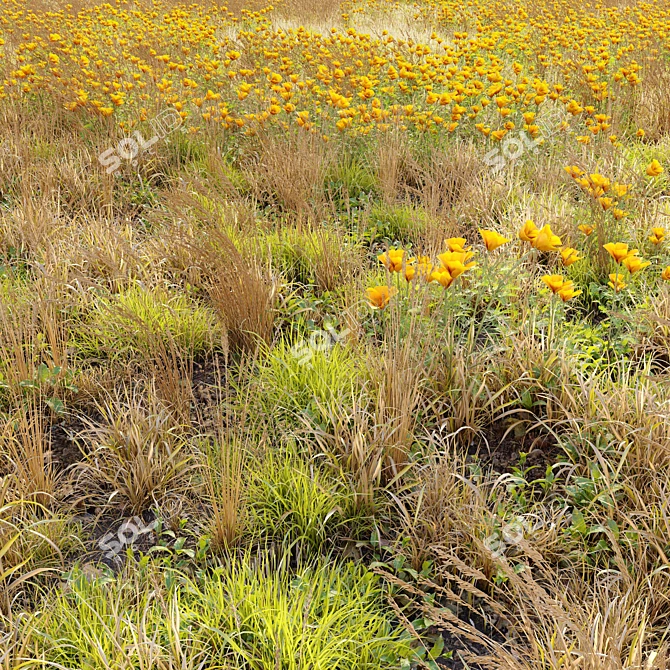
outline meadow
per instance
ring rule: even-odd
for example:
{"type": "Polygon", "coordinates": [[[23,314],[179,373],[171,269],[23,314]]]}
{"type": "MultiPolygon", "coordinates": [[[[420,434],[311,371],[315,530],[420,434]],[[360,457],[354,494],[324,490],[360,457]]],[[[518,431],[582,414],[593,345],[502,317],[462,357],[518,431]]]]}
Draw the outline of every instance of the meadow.
{"type": "Polygon", "coordinates": [[[278,0],[128,1],[0,0],[0,670],[410,670],[669,670],[670,652],[670,9],[666,0],[278,0]]]}

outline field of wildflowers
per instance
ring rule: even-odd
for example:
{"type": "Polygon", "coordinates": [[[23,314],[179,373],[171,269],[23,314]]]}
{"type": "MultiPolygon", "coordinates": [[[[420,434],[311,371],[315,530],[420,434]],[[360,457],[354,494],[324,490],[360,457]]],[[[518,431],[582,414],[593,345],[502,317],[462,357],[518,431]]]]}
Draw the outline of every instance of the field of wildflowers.
{"type": "Polygon", "coordinates": [[[0,0],[0,669],[135,670],[376,670],[422,668],[534,670],[669,670],[670,658],[670,7],[665,0],[277,0],[197,0],[189,4],[165,0],[0,0]]]}

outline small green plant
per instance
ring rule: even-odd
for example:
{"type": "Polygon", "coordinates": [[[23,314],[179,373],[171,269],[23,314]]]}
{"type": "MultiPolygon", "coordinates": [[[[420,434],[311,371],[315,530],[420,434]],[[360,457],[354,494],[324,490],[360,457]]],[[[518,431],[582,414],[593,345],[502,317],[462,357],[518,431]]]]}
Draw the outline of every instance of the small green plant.
{"type": "Polygon", "coordinates": [[[281,541],[288,547],[296,546],[299,551],[315,552],[325,551],[344,530],[351,517],[352,501],[350,495],[341,483],[327,476],[316,466],[308,464],[296,456],[269,453],[263,466],[253,472],[248,495],[256,530],[262,537],[281,541]]]}
{"type": "Polygon", "coordinates": [[[258,401],[263,411],[285,425],[303,425],[303,419],[320,426],[326,425],[328,420],[326,408],[334,403],[348,407],[355,393],[362,383],[365,374],[362,359],[342,343],[311,351],[308,360],[303,351],[309,344],[307,337],[304,342],[289,343],[285,341],[278,343],[260,364],[258,380],[259,388],[258,401]]]}
{"type": "Polygon", "coordinates": [[[215,316],[209,309],[194,302],[187,295],[180,293],[171,293],[161,288],[152,289],[136,284],[116,295],[99,297],[95,302],[85,325],[78,329],[74,343],[82,356],[95,357],[127,357],[133,354],[146,354],[154,351],[156,338],[161,338],[166,345],[171,341],[184,350],[195,355],[210,350],[220,333],[215,316]]]}

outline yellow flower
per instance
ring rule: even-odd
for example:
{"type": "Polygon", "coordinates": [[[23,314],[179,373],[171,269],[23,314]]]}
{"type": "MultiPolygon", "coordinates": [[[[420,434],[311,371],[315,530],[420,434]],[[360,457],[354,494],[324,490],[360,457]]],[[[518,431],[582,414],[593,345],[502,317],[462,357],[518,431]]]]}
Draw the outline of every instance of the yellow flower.
{"type": "Polygon", "coordinates": [[[583,176],[586,173],[578,167],[576,166],[567,166],[563,168],[571,177],[575,178],[583,176]]]}
{"type": "Polygon", "coordinates": [[[565,267],[567,267],[576,262],[582,259],[582,258],[579,254],[578,250],[569,247],[565,247],[561,252],[562,262],[565,267]]]}
{"type": "Polygon", "coordinates": [[[649,261],[645,261],[637,256],[630,254],[623,259],[622,263],[627,269],[631,274],[633,274],[647,267],[651,264],[649,261]]]}
{"type": "Polygon", "coordinates": [[[616,204],[618,204],[612,198],[608,197],[599,197],[598,200],[602,208],[606,211],[612,207],[616,204]]]}
{"type": "Polygon", "coordinates": [[[509,241],[509,240],[501,235],[495,231],[484,229],[479,229],[479,232],[485,244],[488,251],[492,251],[496,249],[509,241]]]}
{"type": "Polygon", "coordinates": [[[662,272],[661,276],[663,280],[668,281],[670,282],[670,266],[667,266],[662,272]]]}
{"type": "Polygon", "coordinates": [[[519,237],[522,241],[526,241],[532,243],[537,237],[540,232],[535,223],[531,220],[527,220],[522,228],[519,232],[519,237]]]}
{"type": "Polygon", "coordinates": [[[600,189],[604,192],[608,191],[610,186],[610,180],[607,178],[597,173],[595,173],[590,175],[591,183],[597,188],[594,190],[600,189]]]}
{"type": "Polygon", "coordinates": [[[664,239],[666,235],[666,230],[662,227],[653,227],[652,230],[652,235],[648,238],[653,244],[657,245],[661,243],[664,239]]]}
{"type": "Polygon", "coordinates": [[[470,269],[476,266],[475,262],[466,263],[473,256],[473,252],[461,251],[449,251],[438,256],[444,267],[449,273],[453,279],[470,269]]]}
{"type": "Polygon", "coordinates": [[[563,286],[565,282],[562,275],[546,275],[540,278],[552,291],[554,294],[560,291],[563,286]]]}
{"type": "Polygon", "coordinates": [[[617,293],[626,287],[626,283],[622,280],[624,279],[624,274],[611,273],[609,276],[610,280],[608,283],[609,286],[614,289],[617,293]]]}
{"type": "Polygon", "coordinates": [[[613,210],[612,208],[612,213],[613,217],[617,220],[619,220],[627,216],[628,216],[628,212],[623,210],[619,208],[614,208],[613,210]]]}
{"type": "Polygon", "coordinates": [[[572,99],[569,103],[566,108],[568,112],[574,116],[582,112],[583,109],[576,100],[572,99]]]}
{"type": "Polygon", "coordinates": [[[448,247],[450,251],[465,251],[467,250],[465,246],[466,242],[468,241],[464,238],[453,237],[455,238],[449,238],[444,241],[448,247]]]}
{"type": "Polygon", "coordinates": [[[386,252],[378,256],[378,260],[391,272],[400,272],[402,268],[405,251],[401,249],[390,249],[386,252]]]}
{"type": "Polygon", "coordinates": [[[660,163],[657,159],[653,159],[650,165],[647,167],[646,172],[647,176],[656,177],[663,173],[664,169],[660,163]]]}
{"type": "Polygon", "coordinates": [[[629,189],[629,186],[624,184],[614,183],[612,187],[613,193],[618,197],[622,197],[626,195],[629,189]]]}
{"type": "Polygon", "coordinates": [[[426,278],[433,268],[428,256],[420,256],[417,258],[411,258],[406,261],[404,274],[406,281],[410,281],[415,277],[418,271],[419,276],[426,278]]]}
{"type": "Polygon", "coordinates": [[[550,251],[557,251],[561,245],[561,239],[553,233],[549,224],[546,224],[539,232],[532,244],[536,248],[541,251],[549,252],[550,251]]]}
{"type": "Polygon", "coordinates": [[[389,287],[385,285],[371,287],[366,290],[367,295],[370,306],[376,309],[382,309],[388,304],[390,300],[397,292],[397,288],[393,287],[389,287]]]}
{"type": "Polygon", "coordinates": [[[564,303],[571,299],[581,294],[583,292],[580,290],[574,290],[574,281],[565,281],[557,293],[561,298],[564,303]]]}
{"type": "Polygon", "coordinates": [[[593,226],[586,224],[579,224],[578,229],[588,237],[592,234],[594,230],[593,226]]]}
{"type": "Polygon", "coordinates": [[[629,255],[628,245],[623,243],[610,243],[603,245],[604,247],[612,257],[618,265],[625,258],[629,255]]]}
{"type": "Polygon", "coordinates": [[[441,284],[445,289],[449,287],[453,281],[453,278],[449,272],[446,268],[438,268],[430,274],[429,279],[430,282],[437,282],[441,284]]]}

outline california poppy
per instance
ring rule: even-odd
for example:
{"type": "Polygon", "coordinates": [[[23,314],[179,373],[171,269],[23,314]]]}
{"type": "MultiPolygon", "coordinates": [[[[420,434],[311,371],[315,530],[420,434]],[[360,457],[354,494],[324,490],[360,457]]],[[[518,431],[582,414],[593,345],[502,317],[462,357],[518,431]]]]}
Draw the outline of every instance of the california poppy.
{"type": "Polygon", "coordinates": [[[646,172],[647,176],[656,177],[663,173],[664,169],[660,163],[657,159],[653,159],[650,165],[647,167],[646,172]]]}
{"type": "Polygon", "coordinates": [[[552,251],[557,251],[561,245],[561,239],[553,233],[549,224],[546,224],[539,232],[533,242],[533,246],[539,250],[547,252],[552,251]]]}
{"type": "Polygon", "coordinates": [[[509,241],[509,240],[501,235],[495,231],[484,229],[479,229],[479,232],[485,244],[488,251],[492,251],[496,249],[509,241]]]}
{"type": "Polygon", "coordinates": [[[387,306],[391,298],[397,293],[398,289],[394,287],[389,287],[385,285],[371,287],[366,290],[367,295],[370,306],[376,309],[381,309],[387,306]]]}

